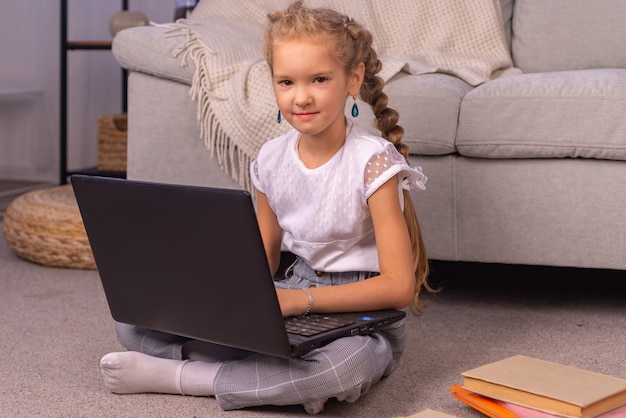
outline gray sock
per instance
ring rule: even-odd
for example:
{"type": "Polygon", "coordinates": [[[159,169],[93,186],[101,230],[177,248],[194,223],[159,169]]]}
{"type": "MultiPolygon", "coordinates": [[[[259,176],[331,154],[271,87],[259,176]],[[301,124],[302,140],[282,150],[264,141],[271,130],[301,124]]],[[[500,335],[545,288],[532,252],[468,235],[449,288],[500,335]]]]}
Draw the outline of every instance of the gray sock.
{"type": "Polygon", "coordinates": [[[200,396],[211,396],[215,395],[213,388],[214,381],[221,364],[217,363],[201,361],[186,361],[182,369],[180,375],[180,386],[181,390],[185,395],[200,396]]]}
{"type": "Polygon", "coordinates": [[[157,393],[180,394],[199,396],[208,396],[213,395],[213,382],[221,363],[212,363],[197,361],[185,361],[166,359],[151,356],[137,352],[129,351],[127,352],[109,353],[102,358],[100,363],[105,385],[110,391],[118,394],[139,393],[157,393]]]}

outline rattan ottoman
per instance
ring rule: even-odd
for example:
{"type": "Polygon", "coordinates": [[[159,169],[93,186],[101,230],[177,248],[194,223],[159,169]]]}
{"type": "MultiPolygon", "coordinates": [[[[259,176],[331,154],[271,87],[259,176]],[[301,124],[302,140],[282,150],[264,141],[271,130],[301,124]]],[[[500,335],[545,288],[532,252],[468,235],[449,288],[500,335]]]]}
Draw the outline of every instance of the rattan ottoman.
{"type": "Polygon", "coordinates": [[[96,268],[91,250],[71,184],[35,190],[21,195],[11,202],[6,211],[3,223],[3,231],[5,239],[10,248],[20,257],[47,266],[88,269],[96,268]]]}

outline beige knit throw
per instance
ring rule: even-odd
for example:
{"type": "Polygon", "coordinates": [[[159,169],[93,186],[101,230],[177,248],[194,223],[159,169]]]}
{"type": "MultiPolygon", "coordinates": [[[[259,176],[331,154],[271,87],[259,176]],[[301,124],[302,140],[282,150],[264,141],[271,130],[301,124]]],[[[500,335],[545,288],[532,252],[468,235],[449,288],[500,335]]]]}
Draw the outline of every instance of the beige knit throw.
{"type": "MultiPolygon", "coordinates": [[[[271,83],[269,69],[261,54],[261,40],[267,12],[271,10],[284,9],[291,2],[284,0],[205,0],[200,2],[190,19],[169,24],[168,36],[184,36],[184,42],[174,53],[185,67],[190,59],[196,67],[189,92],[198,105],[198,120],[205,143],[222,168],[246,190],[252,190],[248,168],[263,143],[287,131],[291,127],[285,122],[276,124],[277,109],[271,83]]],[[[343,0],[339,2],[331,0],[309,0],[304,3],[311,7],[330,7],[348,15],[366,26],[374,36],[374,45],[383,63],[383,70],[379,75],[386,81],[402,70],[412,74],[443,73],[455,76],[474,86],[496,77],[520,73],[512,64],[504,34],[499,0],[343,0]]]]}

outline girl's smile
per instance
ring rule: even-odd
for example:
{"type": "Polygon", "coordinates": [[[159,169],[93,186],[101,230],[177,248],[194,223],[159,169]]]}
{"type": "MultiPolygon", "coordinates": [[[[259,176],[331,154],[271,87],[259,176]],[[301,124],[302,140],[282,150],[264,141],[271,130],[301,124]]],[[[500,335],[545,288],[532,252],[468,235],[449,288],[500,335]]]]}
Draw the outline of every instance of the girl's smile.
{"type": "Polygon", "coordinates": [[[303,112],[299,113],[295,113],[294,116],[299,119],[305,121],[311,120],[319,113],[315,112],[303,112]]]}

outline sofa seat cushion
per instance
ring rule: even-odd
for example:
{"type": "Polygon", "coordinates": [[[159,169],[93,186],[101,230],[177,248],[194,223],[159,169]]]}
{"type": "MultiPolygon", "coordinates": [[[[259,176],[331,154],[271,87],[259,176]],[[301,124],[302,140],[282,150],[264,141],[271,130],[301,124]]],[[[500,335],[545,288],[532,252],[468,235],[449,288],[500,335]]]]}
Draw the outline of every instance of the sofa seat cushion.
{"type": "MultiPolygon", "coordinates": [[[[430,155],[443,155],[456,153],[455,141],[460,107],[463,96],[473,87],[456,77],[443,74],[434,74],[412,75],[402,72],[397,74],[387,82],[383,91],[389,96],[389,106],[399,112],[400,118],[399,123],[405,130],[405,136],[403,141],[409,148],[411,154],[430,155]]],[[[354,121],[376,135],[380,134],[372,124],[374,116],[369,106],[359,101],[359,117],[354,121]]],[[[350,98],[345,107],[349,116],[349,109],[353,104],[350,98]]]]}
{"type": "Polygon", "coordinates": [[[472,90],[464,97],[461,107],[456,147],[461,155],[472,157],[493,158],[554,158],[577,157],[626,161],[626,69],[600,69],[526,74],[490,81],[472,90]]]}

